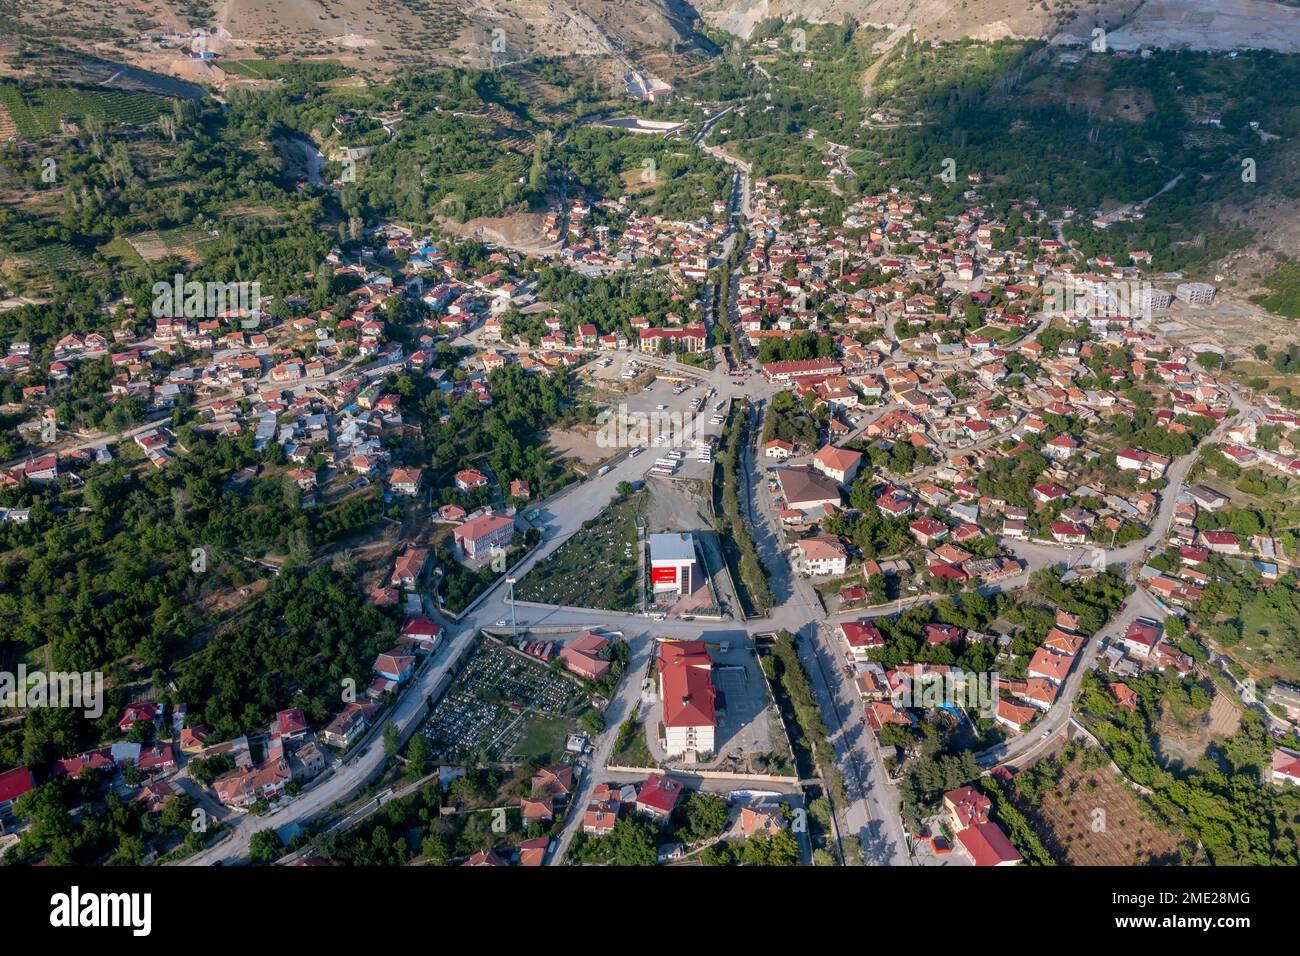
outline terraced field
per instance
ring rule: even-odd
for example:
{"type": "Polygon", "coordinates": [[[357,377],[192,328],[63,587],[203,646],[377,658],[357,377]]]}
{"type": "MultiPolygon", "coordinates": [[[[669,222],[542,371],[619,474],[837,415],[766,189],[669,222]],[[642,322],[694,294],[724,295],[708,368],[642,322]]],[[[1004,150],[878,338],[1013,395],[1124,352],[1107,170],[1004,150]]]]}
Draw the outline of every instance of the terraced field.
{"type": "Polygon", "coordinates": [[[0,116],[7,114],[16,135],[26,140],[58,134],[63,120],[81,121],[88,115],[98,116],[110,125],[127,124],[141,125],[155,121],[157,117],[171,108],[169,100],[148,94],[105,90],[94,90],[69,87],[23,87],[11,82],[0,83],[0,116]]]}

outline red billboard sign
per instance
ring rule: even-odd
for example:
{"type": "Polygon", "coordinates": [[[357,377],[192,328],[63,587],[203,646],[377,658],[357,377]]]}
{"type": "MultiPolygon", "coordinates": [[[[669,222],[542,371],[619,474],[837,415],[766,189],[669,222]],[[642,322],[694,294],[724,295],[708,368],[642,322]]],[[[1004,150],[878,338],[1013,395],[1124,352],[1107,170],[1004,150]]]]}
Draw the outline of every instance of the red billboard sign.
{"type": "Polygon", "coordinates": [[[656,567],[652,568],[652,582],[655,584],[677,584],[677,570],[676,566],[670,566],[668,567],[656,567]]]}

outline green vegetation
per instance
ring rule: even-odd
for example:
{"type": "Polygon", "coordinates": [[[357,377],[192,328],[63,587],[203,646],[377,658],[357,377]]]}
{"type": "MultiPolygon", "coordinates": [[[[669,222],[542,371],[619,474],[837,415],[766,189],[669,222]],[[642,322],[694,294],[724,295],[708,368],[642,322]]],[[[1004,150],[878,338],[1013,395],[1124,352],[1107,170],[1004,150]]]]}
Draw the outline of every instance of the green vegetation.
{"type": "Polygon", "coordinates": [[[761,658],[761,663],[776,693],[778,708],[782,711],[795,753],[796,763],[801,764],[800,777],[808,776],[804,768],[818,772],[832,801],[843,805],[847,804],[847,794],[825,723],[813,692],[807,673],[799,659],[795,635],[782,630],[771,643],[770,654],[761,658]]]}
{"type": "Polygon", "coordinates": [[[36,85],[5,80],[0,82],[0,103],[9,113],[18,129],[18,134],[25,139],[34,139],[59,133],[64,121],[82,122],[90,118],[92,122],[109,126],[127,124],[138,126],[153,122],[172,109],[170,101],[166,98],[149,94],[63,86],[36,85]]]}
{"type": "Polygon", "coordinates": [[[1277,268],[1272,274],[1265,278],[1264,283],[1271,291],[1267,294],[1255,296],[1252,301],[1268,310],[1289,318],[1300,318],[1300,264],[1288,262],[1277,268]]]}
{"type": "Polygon", "coordinates": [[[1300,793],[1292,788],[1277,789],[1271,782],[1268,769],[1274,746],[1261,715],[1247,708],[1238,731],[1191,767],[1166,769],[1151,746],[1163,699],[1185,683],[1170,675],[1147,674],[1125,682],[1138,692],[1139,702],[1135,713],[1117,706],[1096,675],[1087,674],[1079,700],[1087,724],[1128,779],[1154,791],[1147,800],[1160,820],[1185,836],[1184,862],[1195,862],[1188,847],[1199,845],[1209,863],[1216,865],[1268,865],[1295,866],[1300,859],[1300,793]]]}
{"type": "Polygon", "coordinates": [[[114,790],[108,778],[87,773],[75,779],[64,777],[42,784],[15,801],[14,815],[31,825],[20,843],[6,853],[0,866],[27,865],[42,861],[55,866],[90,865],[143,866],[150,851],[165,851],[183,844],[191,851],[202,845],[203,835],[190,833],[191,812],[196,804],[186,795],[170,798],[160,813],[150,813],[142,801],[126,800],[114,790]]]}
{"type": "Polygon", "coordinates": [[[634,716],[629,718],[620,725],[608,763],[614,766],[625,766],[642,768],[655,767],[657,764],[650,752],[645,736],[646,730],[643,722],[634,716]]]}
{"type": "Polygon", "coordinates": [[[771,608],[775,600],[770,588],[767,570],[764,566],[746,519],[742,513],[740,501],[740,484],[742,468],[742,450],[747,440],[748,404],[733,403],[730,422],[719,458],[721,467],[715,474],[714,485],[715,512],[722,548],[746,614],[763,615],[771,608]]]}

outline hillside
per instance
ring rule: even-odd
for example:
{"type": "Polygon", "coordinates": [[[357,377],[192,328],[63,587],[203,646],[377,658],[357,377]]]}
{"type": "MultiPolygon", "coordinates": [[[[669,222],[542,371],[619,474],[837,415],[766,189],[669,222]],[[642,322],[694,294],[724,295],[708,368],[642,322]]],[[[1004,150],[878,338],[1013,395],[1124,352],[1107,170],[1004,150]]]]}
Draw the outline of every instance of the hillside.
{"type": "Polygon", "coordinates": [[[190,80],[223,86],[228,77],[219,65],[181,56],[192,30],[207,30],[203,42],[222,57],[327,56],[374,78],[405,67],[466,64],[485,67],[550,56],[600,57],[602,74],[615,81],[647,55],[676,48],[692,38],[697,23],[748,39],[758,24],[777,19],[839,24],[845,18],[926,40],[1052,38],[1057,42],[1088,40],[1097,25],[1107,28],[1111,47],[1176,46],[1213,50],[1247,47],[1300,52],[1300,6],[1266,0],[1224,0],[1207,12],[1197,0],[817,0],[557,0],[125,0],[121,2],[50,0],[34,3],[0,0],[0,36],[9,38],[0,49],[10,72],[22,72],[13,41],[53,43],[190,80]]]}

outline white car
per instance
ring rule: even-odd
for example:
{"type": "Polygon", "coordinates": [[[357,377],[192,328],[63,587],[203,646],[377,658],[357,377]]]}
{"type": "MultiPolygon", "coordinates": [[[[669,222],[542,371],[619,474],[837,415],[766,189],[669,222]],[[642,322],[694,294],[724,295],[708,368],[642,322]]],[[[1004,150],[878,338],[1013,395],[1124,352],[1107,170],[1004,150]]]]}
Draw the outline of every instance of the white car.
{"type": "Polygon", "coordinates": [[[660,411],[666,410],[667,406],[665,403],[660,403],[655,407],[660,411]]]}
{"type": "Polygon", "coordinates": [[[632,448],[629,452],[629,457],[632,458],[636,457],[644,451],[643,447],[638,445],[632,448]]]}

